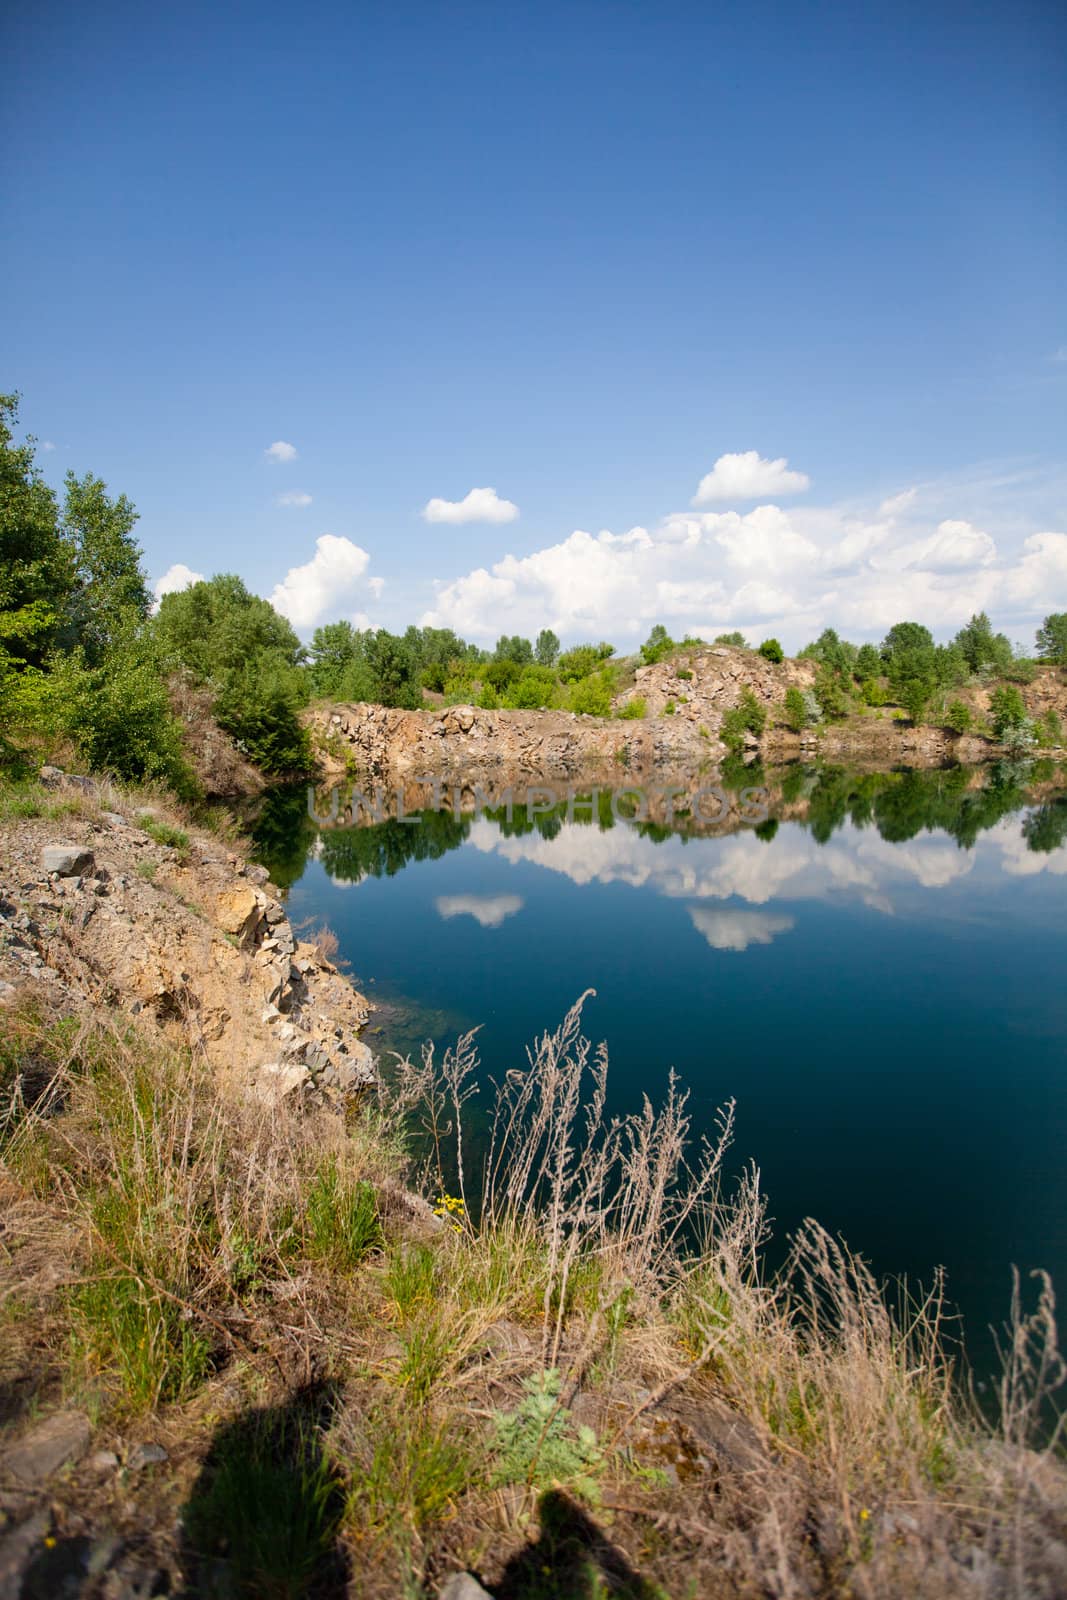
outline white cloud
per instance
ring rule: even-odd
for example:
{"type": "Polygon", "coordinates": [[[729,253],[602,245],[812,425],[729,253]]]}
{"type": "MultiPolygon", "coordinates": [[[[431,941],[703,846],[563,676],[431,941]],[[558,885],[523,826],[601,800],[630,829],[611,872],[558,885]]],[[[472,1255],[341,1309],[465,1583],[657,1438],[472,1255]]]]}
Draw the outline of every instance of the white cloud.
{"type": "Polygon", "coordinates": [[[194,571],[182,563],[175,563],[160,577],[153,584],[156,609],[164,595],[183,590],[199,582],[204,581],[204,575],[194,571]]]}
{"type": "Polygon", "coordinates": [[[439,498],[431,498],[421,513],[424,520],[433,523],[460,524],[475,522],[498,524],[510,523],[519,517],[519,507],[512,502],[499,497],[495,489],[491,487],[471,489],[461,501],[450,501],[439,498]]]}
{"type": "Polygon", "coordinates": [[[939,523],[933,536],[901,545],[879,558],[877,564],[891,570],[920,569],[931,572],[951,572],[966,569],[987,567],[995,560],[997,553],[996,544],[990,536],[965,520],[948,519],[939,523]]]}
{"type": "Polygon", "coordinates": [[[50,440],[43,440],[40,445],[41,452],[53,452],[57,448],[54,442],[50,440]]]}
{"type": "Polygon", "coordinates": [[[786,458],[767,459],[752,451],[722,455],[715,462],[712,471],[702,478],[692,502],[697,507],[719,500],[746,500],[797,493],[809,488],[810,480],[805,473],[789,469],[786,458]]]}
{"type": "Polygon", "coordinates": [[[702,907],[689,907],[689,915],[694,925],[713,949],[740,952],[754,944],[769,945],[777,934],[791,931],[795,925],[793,917],[765,913],[726,909],[720,910],[702,907]]]}
{"type": "Polygon", "coordinates": [[[315,556],[304,565],[291,568],[282,582],[275,587],[270,597],[271,604],[297,628],[312,627],[326,615],[337,616],[353,597],[353,590],[366,571],[370,558],[366,551],[345,537],[325,534],[317,539],[315,556]]]}
{"type": "Polygon", "coordinates": [[[279,440],[272,443],[265,451],[266,458],[275,464],[288,463],[296,459],[298,452],[292,444],[283,440],[279,440]]]}
{"type": "Polygon", "coordinates": [[[284,507],[304,508],[311,505],[313,497],[309,493],[298,491],[291,491],[277,496],[277,504],[284,507]]]}
{"type": "Polygon", "coordinates": [[[882,501],[878,509],[880,516],[895,517],[908,510],[916,501],[918,494],[917,488],[912,487],[882,501]]]}
{"type": "Polygon", "coordinates": [[[382,577],[376,576],[367,579],[367,587],[376,599],[380,597],[386,585],[386,580],[382,577]]]}
{"type": "Polygon", "coordinates": [[[521,910],[524,904],[523,898],[512,893],[494,896],[458,895],[437,897],[435,906],[440,916],[446,920],[457,916],[468,915],[475,919],[483,928],[495,928],[500,926],[505,919],[521,910]]]}
{"type": "Polygon", "coordinates": [[[1006,578],[1005,591],[1008,601],[1018,606],[1035,608],[1034,615],[1043,614],[1067,604],[1067,534],[1047,530],[1024,539],[1022,557],[1006,578]]]}

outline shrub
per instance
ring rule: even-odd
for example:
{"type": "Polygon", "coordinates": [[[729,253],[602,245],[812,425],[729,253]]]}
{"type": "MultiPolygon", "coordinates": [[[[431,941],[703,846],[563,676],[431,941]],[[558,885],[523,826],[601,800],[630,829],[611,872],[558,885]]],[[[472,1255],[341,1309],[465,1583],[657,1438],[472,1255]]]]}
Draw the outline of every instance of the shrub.
{"type": "Polygon", "coordinates": [[[520,709],[539,709],[551,705],[555,696],[557,687],[555,676],[549,668],[536,665],[528,665],[523,669],[520,677],[507,690],[505,700],[508,706],[520,709]]]}
{"type": "Polygon", "coordinates": [[[664,715],[674,715],[676,712],[676,703],[672,700],[668,700],[665,705],[664,710],[664,715]]]}
{"type": "Polygon", "coordinates": [[[661,660],[676,647],[663,625],[656,624],[651,631],[649,638],[641,647],[641,654],[645,663],[651,665],[661,660]]]}
{"type": "Polygon", "coordinates": [[[726,711],[723,717],[720,731],[723,742],[735,753],[740,750],[744,742],[744,734],[748,732],[758,737],[763,733],[767,718],[767,711],[749,688],[743,690],[739,705],[726,711]]]}
{"type": "Polygon", "coordinates": [[[715,645],[739,648],[748,648],[746,639],[742,633],[738,631],[721,633],[714,640],[715,645]]]}
{"type": "Polygon", "coordinates": [[[1010,730],[1028,720],[1025,704],[1019,689],[1011,685],[1004,685],[994,690],[990,698],[990,710],[993,729],[998,740],[1003,740],[1010,730]]]}
{"type": "Polygon", "coordinates": [[[918,678],[913,678],[904,682],[898,692],[901,705],[914,726],[920,725],[931,696],[931,687],[928,682],[918,678]]]}
{"type": "Polygon", "coordinates": [[[779,641],[773,637],[765,640],[760,644],[758,653],[765,659],[774,664],[781,664],[784,659],[784,651],[779,641]]]}
{"type": "Polygon", "coordinates": [[[619,708],[616,714],[620,719],[633,720],[645,719],[647,712],[647,701],[642,697],[634,697],[619,708]]]}
{"type": "Polygon", "coordinates": [[[784,702],[784,712],[786,724],[794,731],[798,732],[804,727],[808,719],[803,692],[794,684],[787,689],[784,702]]]}
{"type": "Polygon", "coordinates": [[[866,705],[873,707],[880,707],[886,704],[887,696],[882,682],[879,677],[872,676],[864,679],[861,686],[861,694],[866,705]]]}
{"type": "Polygon", "coordinates": [[[824,664],[819,669],[814,688],[814,693],[818,701],[823,717],[827,720],[833,720],[845,717],[849,710],[849,701],[846,678],[844,669],[824,664]]]}
{"type": "Polygon", "coordinates": [[[575,682],[597,671],[604,659],[598,647],[590,644],[584,644],[575,647],[560,655],[557,664],[557,670],[561,681],[566,683],[575,682]]]}
{"type": "Polygon", "coordinates": [[[613,677],[610,670],[605,669],[600,672],[580,680],[571,686],[567,698],[567,708],[578,713],[603,717],[610,716],[613,690],[613,677]]]}
{"type": "Polygon", "coordinates": [[[691,670],[687,668],[679,668],[676,672],[676,677],[681,680],[686,681],[692,680],[693,674],[691,670]]]}
{"type": "Polygon", "coordinates": [[[973,725],[973,715],[969,707],[963,702],[955,698],[948,706],[945,715],[945,725],[957,735],[963,735],[969,732],[973,725]]]}

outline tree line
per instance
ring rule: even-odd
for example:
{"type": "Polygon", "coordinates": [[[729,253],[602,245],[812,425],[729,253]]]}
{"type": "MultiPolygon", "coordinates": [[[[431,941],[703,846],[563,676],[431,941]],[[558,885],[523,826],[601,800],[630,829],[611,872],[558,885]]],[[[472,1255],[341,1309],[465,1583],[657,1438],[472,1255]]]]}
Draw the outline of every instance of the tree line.
{"type": "MultiPolygon", "coordinates": [[[[318,628],[306,648],[287,620],[233,574],[221,574],[163,598],[155,615],[136,534],[137,512],[125,495],[112,496],[100,478],[68,472],[60,495],[43,480],[31,440],[17,442],[18,396],[0,396],[0,759],[9,765],[18,759],[21,742],[69,740],[89,765],[129,780],[160,778],[181,794],[197,787],[183,752],[182,727],[171,706],[173,681],[180,677],[209,690],[216,720],[250,758],[270,775],[309,771],[312,751],[299,713],[314,699],[364,701],[415,709],[430,700],[522,709],[551,707],[606,717],[631,666],[605,639],[564,648],[549,626],[532,638],[502,634],[492,651],[463,640],[452,629],[410,626],[401,634],[337,621],[318,628]]],[[[879,646],[851,644],[829,628],[800,653],[819,664],[813,691],[786,694],[785,715],[797,725],[843,714],[856,696],[873,705],[891,696],[917,721],[934,694],[980,676],[1021,680],[1034,670],[981,613],[944,646],[918,622],[897,623],[879,646]]],[[[1067,664],[1067,612],[1048,616],[1037,633],[1037,653],[1043,660],[1067,664]]],[[[706,642],[690,635],[677,642],[658,624],[639,651],[647,665],[706,642]]],[[[1025,709],[1012,681],[999,690],[1001,726],[1025,723],[1025,709]]],[[[772,664],[785,658],[779,641],[767,638],[757,649],[772,664]]],[[[718,634],[712,644],[749,648],[743,634],[718,634]]],[[[634,696],[618,715],[643,716],[642,700],[634,696]]],[[[958,703],[957,721],[970,714],[958,703]]]]}

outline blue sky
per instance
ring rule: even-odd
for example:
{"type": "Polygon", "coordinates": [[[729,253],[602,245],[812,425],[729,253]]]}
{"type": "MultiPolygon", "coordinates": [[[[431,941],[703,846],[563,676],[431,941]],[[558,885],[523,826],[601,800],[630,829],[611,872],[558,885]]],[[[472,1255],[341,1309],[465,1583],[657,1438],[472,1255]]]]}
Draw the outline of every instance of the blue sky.
{"type": "Polygon", "coordinates": [[[43,2],[8,21],[0,79],[7,245],[3,385],[23,391],[23,423],[44,441],[47,476],[92,469],[135,500],[150,573],[235,571],[287,610],[302,631],[342,614],[390,626],[431,616],[483,640],[552,622],[566,636],[633,641],[659,619],[675,631],[736,627],[797,645],[827,621],[860,638],[907,614],[948,633],[978,605],[1028,641],[1033,617],[1067,606],[1066,15],[1061,4],[511,4],[76,6],[43,2]],[[511,520],[427,521],[423,508],[491,487],[518,512],[511,520]]]}

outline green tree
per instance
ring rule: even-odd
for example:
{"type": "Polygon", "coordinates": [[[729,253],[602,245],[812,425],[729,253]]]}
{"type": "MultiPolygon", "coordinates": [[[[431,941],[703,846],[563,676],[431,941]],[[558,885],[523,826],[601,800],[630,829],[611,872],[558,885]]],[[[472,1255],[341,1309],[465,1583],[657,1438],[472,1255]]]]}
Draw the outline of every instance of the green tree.
{"type": "Polygon", "coordinates": [[[641,654],[646,664],[654,664],[662,659],[675,648],[674,643],[663,625],[658,624],[653,627],[647,640],[641,647],[641,654]]]}
{"type": "Polygon", "coordinates": [[[304,649],[288,621],[279,615],[267,601],[251,594],[236,575],[220,575],[164,597],[153,628],[163,662],[172,669],[186,669],[197,682],[208,685],[215,692],[215,714],[220,724],[268,773],[291,773],[308,769],[311,749],[298,714],[307,697],[308,682],[303,669],[304,649]]]}
{"type": "Polygon", "coordinates": [[[913,725],[918,727],[922,722],[924,713],[931,697],[932,690],[929,681],[919,677],[913,677],[904,681],[898,690],[899,702],[906,712],[913,725]]]}
{"type": "Polygon", "coordinates": [[[502,635],[497,642],[494,653],[494,659],[512,661],[521,666],[532,663],[534,658],[532,645],[529,639],[517,635],[511,636],[502,635]]]}
{"type": "Polygon", "coordinates": [[[825,628],[816,641],[804,648],[800,653],[801,657],[812,659],[836,672],[851,673],[858,654],[857,647],[847,641],[842,640],[833,628],[825,628]]]}
{"type": "Polygon", "coordinates": [[[969,621],[958,633],[953,642],[965,661],[968,669],[972,673],[990,672],[1001,673],[1011,664],[1013,654],[1010,642],[1004,634],[995,634],[988,615],[983,612],[972,615],[969,621]]]}
{"type": "Polygon", "coordinates": [[[865,643],[858,649],[853,668],[855,677],[861,681],[876,677],[882,672],[882,659],[877,647],[869,643],[865,643]]]}
{"type": "Polygon", "coordinates": [[[765,640],[760,644],[758,653],[765,659],[774,664],[781,664],[784,659],[784,651],[779,641],[775,638],[770,638],[765,640]]]}
{"type": "Polygon", "coordinates": [[[560,653],[560,640],[552,629],[545,628],[540,631],[535,642],[534,652],[537,663],[542,666],[551,668],[555,665],[560,653]]]}
{"type": "Polygon", "coordinates": [[[1062,664],[1067,664],[1067,612],[1048,614],[1036,634],[1036,645],[1038,655],[1045,659],[1062,664]]]}
{"type": "Polygon", "coordinates": [[[18,420],[18,395],[0,395],[0,646],[11,664],[41,665],[56,635],[75,576],[72,550],[59,528],[55,494],[43,480],[36,464],[32,439],[16,445],[13,432],[18,420]]]}
{"type": "Polygon", "coordinates": [[[720,633],[714,640],[715,645],[742,648],[747,648],[747,642],[743,634],[738,631],[720,633]]]}
{"type": "Polygon", "coordinates": [[[923,625],[913,622],[903,622],[894,625],[889,631],[881,645],[882,661],[888,664],[903,656],[912,656],[917,652],[934,652],[934,640],[930,630],[923,625]]]}
{"type": "Polygon", "coordinates": [[[98,664],[108,649],[128,628],[143,624],[150,614],[152,598],[141,562],[142,553],[132,533],[139,514],[124,494],[110,499],[104,482],[90,473],[79,479],[72,471],[66,474],[62,530],[72,550],[76,578],[68,602],[68,617],[74,643],[80,644],[90,665],[98,664]]]}
{"type": "Polygon", "coordinates": [[[317,696],[330,699],[341,699],[346,675],[357,655],[357,633],[350,622],[343,620],[321,626],[314,631],[309,653],[311,659],[310,674],[313,693],[317,696]]]}
{"type": "Polygon", "coordinates": [[[560,656],[557,665],[557,669],[560,679],[564,682],[574,682],[600,669],[603,658],[595,645],[583,644],[574,647],[560,656]]]}
{"type": "Polygon", "coordinates": [[[990,696],[990,713],[995,736],[1001,742],[1011,744],[1023,744],[1035,742],[1034,738],[1026,735],[1032,735],[1033,726],[1029,719],[1021,692],[1015,685],[1007,684],[996,688],[990,696]]]}

